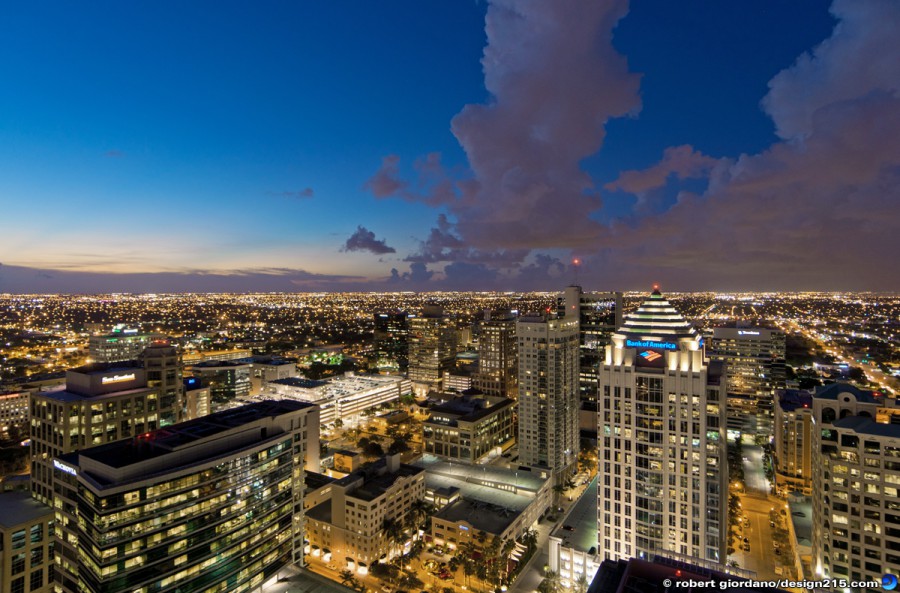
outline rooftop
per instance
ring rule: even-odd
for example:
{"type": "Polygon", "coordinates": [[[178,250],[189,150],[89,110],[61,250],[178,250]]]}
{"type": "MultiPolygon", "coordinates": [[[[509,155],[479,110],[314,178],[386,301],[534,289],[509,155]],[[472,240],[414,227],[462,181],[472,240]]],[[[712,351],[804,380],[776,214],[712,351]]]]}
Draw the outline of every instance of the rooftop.
{"type": "Polygon", "coordinates": [[[696,340],[700,339],[699,333],[661,294],[658,290],[654,290],[648,299],[634,311],[626,315],[622,327],[618,330],[617,335],[628,336],[651,336],[666,340],[689,339],[696,340]]]}
{"type": "Polygon", "coordinates": [[[832,425],[836,428],[851,430],[859,434],[866,434],[875,436],[900,438],[900,425],[894,424],[879,423],[868,417],[860,416],[849,416],[834,421],[832,425]]]}
{"type": "Polygon", "coordinates": [[[563,545],[582,552],[587,552],[598,545],[597,537],[598,533],[597,516],[597,487],[598,477],[595,476],[564,520],[564,525],[557,528],[552,535],[563,540],[563,545]],[[565,530],[565,525],[574,528],[574,530],[565,530]]]}
{"type": "Polygon", "coordinates": [[[312,404],[290,400],[276,401],[270,400],[221,411],[193,420],[177,424],[132,438],[85,449],[67,456],[74,461],[83,456],[113,468],[120,468],[139,464],[147,460],[170,454],[196,442],[245,425],[257,420],[277,416],[313,406],[312,404]]]}
{"type": "Polygon", "coordinates": [[[496,489],[482,484],[501,484],[506,486],[514,485],[518,491],[534,494],[540,491],[546,484],[548,480],[540,477],[537,473],[525,470],[515,470],[502,467],[485,465],[470,465],[443,461],[432,455],[424,455],[412,464],[427,470],[426,481],[430,485],[436,482],[438,477],[442,478],[447,481],[441,485],[459,486],[464,495],[473,491],[477,488],[496,489]]]}
{"type": "Polygon", "coordinates": [[[32,522],[44,517],[51,517],[55,514],[52,508],[39,502],[31,497],[30,492],[20,491],[0,493],[0,528],[10,528],[32,522]]]}
{"type": "Polygon", "coordinates": [[[814,393],[815,399],[822,399],[837,400],[840,395],[844,393],[848,393],[854,396],[857,401],[869,403],[881,403],[883,400],[880,395],[876,395],[875,392],[868,390],[863,390],[852,384],[848,383],[833,383],[826,385],[817,387],[814,393]]]}
{"type": "Polygon", "coordinates": [[[502,534],[518,517],[524,509],[517,509],[473,499],[461,498],[440,510],[434,517],[451,522],[465,521],[478,530],[494,535],[502,534]]]}
{"type": "Polygon", "coordinates": [[[434,406],[430,410],[432,414],[428,422],[438,422],[432,417],[436,414],[444,414],[456,416],[455,421],[473,422],[516,404],[514,400],[505,398],[473,397],[468,395],[464,395],[434,406]]]}
{"type": "Polygon", "coordinates": [[[779,395],[778,402],[781,409],[786,412],[792,412],[801,408],[812,408],[813,395],[808,391],[789,389],[787,390],[779,390],[779,395]]]}
{"type": "Polygon", "coordinates": [[[62,402],[74,402],[84,400],[100,400],[110,398],[126,397],[149,392],[155,392],[156,388],[143,387],[94,395],[85,395],[66,390],[65,386],[60,386],[54,389],[35,393],[34,397],[42,397],[62,402]]]}
{"type": "Polygon", "coordinates": [[[327,381],[320,381],[297,377],[291,377],[287,378],[270,381],[270,384],[282,385],[300,388],[311,389],[327,385],[327,381]]]}

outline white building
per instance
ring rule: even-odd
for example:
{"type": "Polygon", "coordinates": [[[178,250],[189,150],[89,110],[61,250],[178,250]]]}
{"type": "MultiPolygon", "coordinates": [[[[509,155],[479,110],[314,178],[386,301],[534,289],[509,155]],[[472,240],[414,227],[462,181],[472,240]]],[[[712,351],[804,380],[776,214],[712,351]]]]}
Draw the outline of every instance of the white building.
{"type": "Polygon", "coordinates": [[[397,376],[371,375],[359,375],[349,372],[342,376],[320,381],[297,378],[284,379],[268,382],[264,398],[293,399],[314,403],[320,406],[320,421],[324,424],[330,424],[339,418],[345,423],[358,422],[363,411],[397,400],[413,391],[409,379],[397,376]]]}
{"type": "Polygon", "coordinates": [[[579,448],[578,416],[580,405],[578,392],[579,370],[578,364],[579,336],[577,319],[551,319],[537,315],[519,317],[516,329],[519,359],[519,456],[521,465],[548,468],[556,475],[563,475],[575,465],[579,448]]]}
{"type": "Polygon", "coordinates": [[[818,388],[813,399],[813,422],[812,465],[813,481],[812,560],[817,577],[846,579],[852,581],[880,581],[883,574],[900,574],[900,425],[900,411],[896,407],[896,401],[850,385],[837,383],[818,388]]]}
{"type": "Polygon", "coordinates": [[[703,341],[697,332],[657,290],[635,311],[630,313],[606,350],[605,360],[599,371],[598,428],[599,481],[598,486],[598,539],[600,556],[615,560],[635,557],[650,559],[657,553],[674,553],[724,565],[727,539],[727,481],[725,423],[725,383],[721,363],[710,363],[704,356],[703,341]]]}

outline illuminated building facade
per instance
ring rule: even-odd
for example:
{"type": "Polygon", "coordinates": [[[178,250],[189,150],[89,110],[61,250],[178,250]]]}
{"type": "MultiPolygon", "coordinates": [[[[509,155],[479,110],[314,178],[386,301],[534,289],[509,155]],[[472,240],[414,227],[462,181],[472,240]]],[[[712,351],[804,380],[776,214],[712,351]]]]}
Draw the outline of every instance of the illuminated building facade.
{"type": "Polygon", "coordinates": [[[281,399],[292,399],[314,403],[320,407],[320,419],[323,424],[329,424],[340,418],[344,423],[357,422],[364,411],[373,409],[383,404],[396,401],[403,395],[408,395],[412,389],[410,381],[400,376],[358,375],[351,371],[341,376],[321,381],[315,381],[299,378],[292,378],[273,381],[268,384],[266,397],[281,399]]]}
{"type": "Polygon", "coordinates": [[[158,390],[159,398],[159,426],[164,427],[185,420],[185,409],[183,375],[183,369],[179,352],[176,347],[162,341],[154,341],[149,344],[143,352],[141,357],[147,378],[147,386],[158,390]]]}
{"type": "Polygon", "coordinates": [[[200,380],[195,377],[183,378],[183,384],[185,407],[185,420],[191,420],[205,416],[212,412],[212,407],[210,390],[208,386],[203,386],[200,380]]]}
{"type": "Polygon", "coordinates": [[[425,470],[416,466],[400,463],[400,454],[386,456],[370,468],[359,470],[331,483],[331,498],[307,511],[307,537],[310,543],[310,553],[316,557],[324,556],[326,562],[334,558],[339,566],[365,574],[369,566],[384,556],[395,556],[398,550],[385,528],[386,521],[404,525],[412,510],[413,502],[425,499],[425,470]]]}
{"type": "Polygon", "coordinates": [[[377,368],[383,372],[401,372],[406,370],[408,366],[408,336],[409,332],[408,315],[405,311],[378,312],[373,315],[374,326],[373,339],[373,354],[377,368]]]}
{"type": "Polygon", "coordinates": [[[164,340],[165,336],[153,333],[147,334],[142,333],[137,329],[116,326],[111,334],[103,335],[94,335],[89,338],[88,348],[91,361],[98,363],[108,363],[129,361],[138,359],[146,347],[156,340],[164,340]]]}
{"type": "Polygon", "coordinates": [[[574,466],[579,450],[578,416],[580,404],[578,393],[578,364],[579,336],[577,319],[558,319],[540,315],[527,315],[519,318],[516,329],[518,345],[519,365],[518,433],[519,461],[522,465],[547,468],[560,479],[574,466]]]}
{"type": "Polygon", "coordinates": [[[53,556],[53,509],[35,500],[26,492],[7,492],[0,495],[0,593],[46,593],[51,591],[53,556]]]}
{"type": "Polygon", "coordinates": [[[28,409],[29,393],[25,391],[20,392],[0,393],[0,437],[4,437],[9,433],[10,429],[16,429],[24,432],[23,437],[27,437],[28,423],[28,409]]]}
{"type": "Polygon", "coordinates": [[[56,533],[56,588],[66,593],[109,593],[140,591],[144,593],[225,591],[238,593],[254,590],[278,577],[290,564],[303,564],[303,514],[304,466],[318,466],[318,412],[315,406],[299,402],[269,401],[227,410],[119,442],[83,450],[55,459],[56,533]]]}
{"type": "Polygon", "coordinates": [[[488,310],[481,324],[481,329],[478,345],[478,372],[475,377],[475,387],[483,393],[493,396],[516,399],[518,394],[518,364],[516,332],[516,315],[510,312],[493,314],[488,310]]]}
{"type": "Polygon", "coordinates": [[[619,559],[634,557],[648,559],[657,553],[669,552],[724,565],[727,539],[727,481],[725,423],[725,381],[721,363],[710,362],[704,357],[702,337],[657,290],[651,296],[635,311],[626,316],[622,328],[614,334],[599,375],[601,392],[598,402],[598,531],[599,553],[602,558],[619,559]]]}
{"type": "Polygon", "coordinates": [[[198,378],[204,387],[209,387],[214,409],[217,404],[226,404],[239,398],[249,396],[251,386],[250,365],[232,360],[226,360],[218,361],[210,360],[193,365],[190,370],[192,376],[198,378]]]}
{"type": "Polygon", "coordinates": [[[454,461],[460,461],[466,463],[475,463],[492,451],[497,452],[504,446],[509,447],[513,442],[514,436],[513,414],[516,404],[512,399],[486,396],[461,396],[430,408],[430,415],[423,425],[424,452],[454,461]]]}
{"type": "Polygon", "coordinates": [[[784,388],[786,376],[785,359],[785,334],[779,330],[760,327],[718,327],[713,329],[707,348],[707,352],[710,359],[724,362],[727,366],[727,390],[729,394],[746,396],[755,404],[762,401],[768,404],[772,403],[775,390],[784,388]]]}
{"type": "Polygon", "coordinates": [[[817,388],[813,398],[814,427],[812,440],[813,508],[812,531],[812,559],[817,576],[860,581],[880,581],[883,573],[900,574],[900,460],[900,413],[894,400],[848,384],[836,383],[817,388]]]}
{"type": "Polygon", "coordinates": [[[810,494],[812,485],[812,469],[811,465],[813,420],[813,395],[807,391],[793,390],[779,390],[776,394],[774,433],[776,485],[779,490],[795,490],[810,494]]]}
{"type": "Polygon", "coordinates": [[[426,305],[421,315],[409,317],[408,354],[408,375],[417,393],[424,394],[433,389],[440,389],[443,372],[453,368],[456,356],[457,332],[452,320],[439,305],[426,305]]]}
{"type": "Polygon", "coordinates": [[[622,325],[622,292],[584,292],[581,286],[573,285],[566,288],[558,303],[558,313],[560,317],[578,320],[580,341],[579,362],[579,393],[582,401],[596,401],[598,392],[598,369],[603,360],[605,348],[610,342],[611,336],[622,325]]]}
{"type": "Polygon", "coordinates": [[[48,504],[52,501],[52,470],[54,458],[84,448],[132,437],[159,427],[159,390],[147,386],[146,371],[135,363],[96,363],[67,371],[65,386],[48,391],[34,392],[31,397],[30,422],[32,469],[32,493],[40,500],[48,504]]]}

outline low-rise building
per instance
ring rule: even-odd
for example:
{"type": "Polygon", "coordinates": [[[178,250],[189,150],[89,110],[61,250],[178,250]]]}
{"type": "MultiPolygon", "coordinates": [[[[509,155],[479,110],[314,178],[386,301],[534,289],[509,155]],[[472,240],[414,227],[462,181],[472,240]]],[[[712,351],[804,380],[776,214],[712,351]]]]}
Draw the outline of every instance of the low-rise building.
{"type": "Polygon", "coordinates": [[[365,574],[371,564],[384,557],[393,557],[401,552],[385,527],[391,524],[404,525],[411,513],[415,502],[423,500],[425,495],[424,468],[400,463],[400,454],[384,457],[369,468],[359,470],[331,483],[331,498],[307,511],[307,537],[310,544],[309,553],[315,557],[322,557],[327,562],[334,560],[339,566],[365,574]]]}
{"type": "Polygon", "coordinates": [[[250,395],[250,365],[232,360],[210,360],[192,365],[190,371],[192,376],[199,379],[202,386],[209,387],[212,402],[214,409],[218,406],[235,402],[239,399],[250,395]]]}
{"type": "Polygon", "coordinates": [[[508,398],[480,395],[464,395],[436,405],[430,409],[430,415],[423,425],[424,451],[440,457],[468,463],[475,463],[492,452],[497,454],[514,443],[515,437],[513,419],[516,402],[508,398]]]}
{"type": "Polygon", "coordinates": [[[330,424],[340,418],[344,424],[359,422],[364,411],[374,409],[383,404],[393,402],[413,391],[409,380],[399,376],[363,375],[348,372],[341,376],[322,381],[316,381],[300,378],[290,378],[273,381],[267,385],[265,398],[292,399],[314,403],[320,407],[322,424],[330,424]]]}
{"type": "Polygon", "coordinates": [[[483,545],[488,546],[492,539],[517,540],[546,513],[552,501],[552,480],[550,470],[508,469],[504,467],[453,463],[427,455],[413,464],[425,470],[426,491],[424,499],[440,509],[432,516],[432,539],[436,544],[454,549],[466,542],[477,542],[482,531],[485,535],[483,545]]]}
{"type": "Polygon", "coordinates": [[[204,386],[199,378],[195,377],[188,377],[183,380],[184,390],[185,414],[184,413],[185,420],[191,420],[205,416],[212,412],[212,404],[210,386],[204,386]]]}
{"type": "Polygon", "coordinates": [[[602,560],[598,555],[597,506],[597,478],[595,477],[560,525],[553,531],[549,539],[549,568],[559,576],[561,585],[565,588],[572,588],[581,579],[591,582],[599,567],[602,560]]]}

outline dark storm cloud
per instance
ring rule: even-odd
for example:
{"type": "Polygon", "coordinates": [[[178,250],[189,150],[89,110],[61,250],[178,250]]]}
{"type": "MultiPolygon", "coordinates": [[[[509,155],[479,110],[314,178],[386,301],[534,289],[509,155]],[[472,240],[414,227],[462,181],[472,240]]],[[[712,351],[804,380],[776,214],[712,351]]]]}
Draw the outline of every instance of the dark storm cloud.
{"type": "Polygon", "coordinates": [[[360,225],[357,229],[346,241],[341,250],[350,252],[367,251],[376,254],[381,254],[394,253],[397,251],[392,247],[388,246],[385,241],[376,239],[373,232],[360,225]]]}

